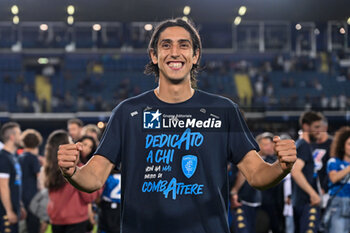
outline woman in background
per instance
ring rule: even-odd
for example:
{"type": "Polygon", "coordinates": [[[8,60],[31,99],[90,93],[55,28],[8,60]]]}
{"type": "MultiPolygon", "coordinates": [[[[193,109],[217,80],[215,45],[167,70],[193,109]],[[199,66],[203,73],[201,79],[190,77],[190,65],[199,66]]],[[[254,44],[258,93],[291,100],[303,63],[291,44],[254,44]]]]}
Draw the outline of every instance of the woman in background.
{"type": "Polygon", "coordinates": [[[52,226],[53,233],[85,233],[88,222],[88,204],[95,200],[101,193],[100,191],[89,193],[82,192],[76,189],[66,181],[62,175],[57,162],[57,153],[59,145],[64,144],[71,143],[67,132],[63,130],[56,130],[50,134],[45,149],[45,156],[46,160],[45,167],[45,173],[46,177],[45,184],[49,191],[49,197],[48,212],[52,226]]]}
{"type": "Polygon", "coordinates": [[[329,183],[329,193],[332,198],[329,208],[331,212],[329,231],[327,232],[336,233],[350,233],[350,178],[349,180],[350,172],[350,127],[341,127],[336,133],[333,141],[331,147],[331,158],[328,162],[327,166],[327,170],[330,182],[329,183]]]}
{"type": "Polygon", "coordinates": [[[81,142],[83,144],[83,148],[81,152],[80,153],[80,159],[81,163],[86,164],[88,160],[92,157],[97,148],[97,145],[95,140],[93,137],[86,135],[82,136],[77,142],[81,142]]]}
{"type": "MultiPolygon", "coordinates": [[[[80,153],[80,161],[82,164],[86,164],[93,155],[97,148],[97,144],[95,138],[91,136],[85,135],[84,135],[76,142],[81,142],[83,146],[82,150],[80,153]]],[[[93,229],[94,225],[98,224],[96,223],[97,216],[94,210],[93,206],[97,206],[93,203],[88,204],[88,210],[89,222],[87,226],[86,232],[91,232],[93,229]]],[[[99,197],[96,201],[97,202],[99,201],[99,197]]]]}

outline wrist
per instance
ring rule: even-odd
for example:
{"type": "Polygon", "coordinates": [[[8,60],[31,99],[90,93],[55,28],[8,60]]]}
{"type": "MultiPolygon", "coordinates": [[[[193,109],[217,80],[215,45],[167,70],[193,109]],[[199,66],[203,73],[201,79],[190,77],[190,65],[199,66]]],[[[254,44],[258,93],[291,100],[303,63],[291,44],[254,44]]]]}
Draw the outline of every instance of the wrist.
{"type": "Polygon", "coordinates": [[[12,210],[6,210],[6,213],[7,215],[12,214],[15,212],[11,209],[12,210]]]}
{"type": "Polygon", "coordinates": [[[314,196],[318,196],[318,193],[316,191],[312,190],[309,194],[310,197],[314,196]]]}
{"type": "Polygon", "coordinates": [[[68,179],[72,178],[75,174],[77,170],[77,166],[75,166],[73,173],[70,175],[68,175],[62,172],[62,174],[64,177],[64,178],[68,179]]]}
{"type": "Polygon", "coordinates": [[[233,196],[238,194],[237,191],[232,190],[230,193],[230,195],[232,195],[233,196]]]}
{"type": "Polygon", "coordinates": [[[287,166],[290,165],[284,162],[277,161],[278,167],[282,174],[285,175],[286,175],[291,172],[292,168],[292,166],[287,166]]]}

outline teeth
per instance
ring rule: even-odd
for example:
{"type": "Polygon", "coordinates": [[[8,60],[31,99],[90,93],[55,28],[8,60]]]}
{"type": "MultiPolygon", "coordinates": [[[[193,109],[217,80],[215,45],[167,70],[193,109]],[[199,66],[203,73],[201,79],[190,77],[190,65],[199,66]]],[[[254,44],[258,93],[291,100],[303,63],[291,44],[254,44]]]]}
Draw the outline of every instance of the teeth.
{"type": "Polygon", "coordinates": [[[181,68],[182,67],[182,63],[180,62],[171,62],[170,64],[169,62],[169,67],[174,68],[181,68]]]}

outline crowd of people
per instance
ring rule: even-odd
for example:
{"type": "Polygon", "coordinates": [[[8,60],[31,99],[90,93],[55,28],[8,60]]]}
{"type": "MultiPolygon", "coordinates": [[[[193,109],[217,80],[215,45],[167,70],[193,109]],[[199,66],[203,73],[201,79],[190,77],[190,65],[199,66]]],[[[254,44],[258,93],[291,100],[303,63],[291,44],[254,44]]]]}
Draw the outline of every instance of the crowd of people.
{"type": "MultiPolygon", "coordinates": [[[[280,184],[266,191],[259,191],[251,188],[235,167],[230,165],[231,189],[231,227],[233,232],[238,233],[270,232],[277,233],[306,233],[313,232],[346,233],[350,232],[350,184],[349,180],[350,174],[350,126],[342,127],[336,131],[334,137],[328,133],[328,122],[324,115],[318,112],[308,111],[301,114],[299,122],[300,126],[299,137],[296,142],[298,158],[291,172],[291,177],[287,176],[280,184]]],[[[277,158],[274,151],[273,133],[265,132],[256,137],[260,149],[259,153],[266,162],[273,163],[277,158]]],[[[289,137],[285,133],[282,138],[289,137]]]]}
{"type": "Polygon", "coordinates": [[[120,196],[120,174],[119,170],[113,171],[104,188],[92,193],[87,193],[79,191],[65,181],[58,166],[57,159],[57,152],[60,145],[79,141],[83,146],[80,156],[79,166],[83,166],[92,156],[98,145],[101,131],[95,124],[84,125],[80,119],[72,119],[67,122],[67,130],[56,130],[47,137],[43,156],[39,152],[39,148],[43,141],[41,134],[36,129],[27,129],[21,133],[21,126],[15,122],[9,122],[4,124],[1,129],[2,147],[0,153],[0,191],[1,195],[0,210],[0,232],[13,232],[46,233],[49,223],[53,232],[91,232],[98,221],[99,232],[119,232],[118,227],[114,227],[118,223],[120,196]],[[18,223],[22,220],[23,224],[18,223]]]}
{"type": "MultiPolygon", "coordinates": [[[[109,176],[104,188],[90,194],[78,190],[64,180],[57,163],[57,151],[61,144],[81,142],[83,146],[80,156],[79,166],[86,164],[93,155],[99,143],[101,132],[97,125],[89,124],[84,126],[82,121],[78,119],[70,119],[67,124],[67,130],[57,130],[51,133],[46,142],[44,156],[40,155],[39,148],[44,139],[36,129],[27,129],[21,133],[20,125],[14,122],[5,123],[0,130],[3,144],[0,154],[0,185],[1,201],[0,205],[1,217],[0,232],[19,232],[18,222],[25,219],[25,224],[21,226],[21,232],[36,233],[44,233],[50,223],[54,232],[91,232],[94,226],[98,226],[99,232],[119,232],[120,206],[120,171],[116,170],[109,176]]],[[[308,232],[317,232],[322,223],[322,217],[332,211],[328,221],[329,232],[349,233],[350,219],[349,213],[350,205],[350,128],[345,126],[336,131],[334,137],[327,132],[328,124],[327,120],[321,113],[309,111],[304,113],[300,118],[300,138],[296,141],[298,157],[290,176],[285,178],[281,183],[274,187],[265,191],[256,190],[249,185],[242,174],[232,163],[228,164],[231,194],[230,210],[229,215],[231,231],[237,233],[271,232],[275,233],[308,232]]],[[[260,148],[259,154],[263,160],[269,163],[274,163],[277,158],[274,150],[273,133],[266,132],[255,136],[260,148]]],[[[281,138],[289,138],[285,133],[281,138]]]]}

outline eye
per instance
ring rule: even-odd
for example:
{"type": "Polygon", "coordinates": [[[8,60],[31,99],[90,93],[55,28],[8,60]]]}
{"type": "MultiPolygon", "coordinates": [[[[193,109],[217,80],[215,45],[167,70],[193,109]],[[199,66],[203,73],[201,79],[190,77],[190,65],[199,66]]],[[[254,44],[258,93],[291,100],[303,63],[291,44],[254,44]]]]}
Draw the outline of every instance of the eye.
{"type": "Polygon", "coordinates": [[[162,43],[161,47],[165,49],[170,48],[170,44],[168,43],[162,43]]]}
{"type": "Polygon", "coordinates": [[[179,47],[184,48],[189,48],[190,47],[189,43],[183,43],[179,45],[181,46],[179,47]]]}

